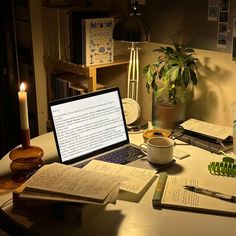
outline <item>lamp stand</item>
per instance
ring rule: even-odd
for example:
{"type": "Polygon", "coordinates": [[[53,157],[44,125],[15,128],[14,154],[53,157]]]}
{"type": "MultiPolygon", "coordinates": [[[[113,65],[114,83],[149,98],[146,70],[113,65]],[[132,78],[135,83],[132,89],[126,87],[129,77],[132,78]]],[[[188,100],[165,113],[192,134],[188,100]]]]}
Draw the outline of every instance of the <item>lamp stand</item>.
{"type": "MultiPolygon", "coordinates": [[[[136,103],[137,108],[140,112],[140,107],[138,103],[138,99],[139,81],[139,52],[140,48],[133,42],[131,44],[130,53],[130,57],[128,71],[127,91],[127,98],[129,98],[133,99],[136,103]]],[[[137,118],[132,124],[128,123],[127,125],[128,131],[134,131],[134,132],[145,129],[148,127],[148,123],[144,120],[139,118],[139,114],[137,118]]],[[[125,111],[128,113],[131,111],[125,111]]],[[[135,110],[134,107],[131,108],[135,110]]],[[[132,105],[134,106],[135,104],[132,105]]]]}
{"type": "Polygon", "coordinates": [[[131,98],[138,102],[138,93],[139,75],[139,57],[138,52],[140,48],[136,47],[134,42],[133,41],[130,50],[130,56],[128,72],[127,91],[127,97],[130,98],[131,98]]]}

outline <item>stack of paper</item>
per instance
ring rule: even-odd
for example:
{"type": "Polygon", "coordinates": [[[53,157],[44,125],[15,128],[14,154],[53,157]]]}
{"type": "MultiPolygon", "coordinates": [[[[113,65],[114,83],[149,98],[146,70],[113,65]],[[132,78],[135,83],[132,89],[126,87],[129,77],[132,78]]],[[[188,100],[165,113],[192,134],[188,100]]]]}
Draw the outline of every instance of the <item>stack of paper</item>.
{"type": "Polygon", "coordinates": [[[191,118],[179,125],[183,128],[178,131],[178,128],[173,134],[173,136],[180,140],[190,144],[201,148],[217,154],[223,152],[221,151],[226,151],[232,148],[233,144],[232,133],[232,127],[223,126],[217,125],[191,118]]]}
{"type": "Polygon", "coordinates": [[[115,203],[118,197],[119,192],[124,192],[129,193],[133,196],[139,197],[145,190],[154,178],[156,172],[153,170],[149,170],[128,166],[93,160],[82,169],[57,163],[46,165],[37,171],[24,185],[23,191],[19,194],[20,198],[49,200],[54,201],[72,202],[87,203],[100,204],[115,203]]]}
{"type": "Polygon", "coordinates": [[[56,201],[74,202],[87,203],[102,204],[111,203],[115,203],[118,196],[119,186],[121,179],[114,176],[108,176],[103,174],[85,170],[57,163],[52,163],[54,164],[45,165],[34,174],[30,179],[26,181],[24,189],[20,195],[21,198],[33,198],[56,201]]]}

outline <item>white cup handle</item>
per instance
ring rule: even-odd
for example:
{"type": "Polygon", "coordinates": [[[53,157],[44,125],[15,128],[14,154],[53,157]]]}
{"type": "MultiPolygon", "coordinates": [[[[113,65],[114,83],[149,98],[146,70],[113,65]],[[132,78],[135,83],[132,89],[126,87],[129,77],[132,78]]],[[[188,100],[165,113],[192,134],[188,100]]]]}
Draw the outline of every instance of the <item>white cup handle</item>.
{"type": "Polygon", "coordinates": [[[143,144],[140,144],[140,149],[146,156],[147,154],[147,146],[149,146],[145,143],[141,143],[143,144]],[[146,148],[144,148],[141,146],[146,146],[146,148]]]}

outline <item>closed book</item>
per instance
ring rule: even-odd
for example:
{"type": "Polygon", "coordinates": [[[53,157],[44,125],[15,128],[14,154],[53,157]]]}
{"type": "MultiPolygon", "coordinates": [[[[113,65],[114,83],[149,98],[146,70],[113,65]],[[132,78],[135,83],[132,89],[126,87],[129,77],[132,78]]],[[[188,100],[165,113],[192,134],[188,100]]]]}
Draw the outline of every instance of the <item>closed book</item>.
{"type": "Polygon", "coordinates": [[[82,33],[83,41],[83,49],[82,54],[83,62],[87,65],[85,66],[90,66],[109,63],[112,63],[114,58],[114,53],[113,36],[112,38],[113,32],[114,20],[111,16],[107,18],[103,18],[85,19],[83,21],[83,35],[82,33]]]}

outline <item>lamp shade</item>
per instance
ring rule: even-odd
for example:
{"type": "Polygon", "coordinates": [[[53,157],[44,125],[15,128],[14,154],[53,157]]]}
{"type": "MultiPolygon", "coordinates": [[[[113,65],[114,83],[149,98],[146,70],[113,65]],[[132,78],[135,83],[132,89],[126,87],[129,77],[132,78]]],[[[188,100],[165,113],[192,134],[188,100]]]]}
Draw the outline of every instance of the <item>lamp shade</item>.
{"type": "Polygon", "coordinates": [[[129,16],[123,19],[119,22],[116,25],[113,31],[113,39],[121,41],[132,42],[142,42],[149,41],[150,37],[149,29],[148,28],[144,21],[143,22],[142,18],[137,15],[133,15],[135,16],[129,16]]]}

